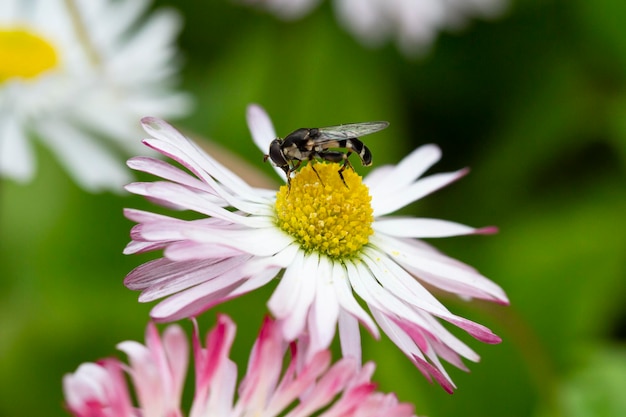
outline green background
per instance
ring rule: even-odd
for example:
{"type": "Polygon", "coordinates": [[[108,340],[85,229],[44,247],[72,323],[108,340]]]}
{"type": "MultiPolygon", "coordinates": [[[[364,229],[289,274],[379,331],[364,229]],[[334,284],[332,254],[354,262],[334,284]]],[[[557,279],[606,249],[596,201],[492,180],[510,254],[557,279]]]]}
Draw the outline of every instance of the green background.
{"type": "MultiPolygon", "coordinates": [[[[512,301],[510,307],[442,298],[452,311],[489,326],[504,339],[502,345],[484,345],[455,330],[483,358],[479,364],[469,363],[470,374],[447,367],[458,388],[452,396],[426,381],[392,343],[363,334],[364,356],[377,362],[375,378],[383,391],[395,391],[402,400],[415,404],[417,414],[434,417],[545,416],[626,416],[626,283],[626,3],[620,0],[517,0],[497,21],[474,21],[463,31],[442,34],[427,55],[407,59],[390,43],[378,49],[365,48],[337,24],[331,5],[326,1],[305,18],[290,23],[227,1],[157,2],[179,9],[186,22],[179,41],[184,59],[181,87],[195,96],[195,112],[174,124],[189,133],[210,138],[270,175],[271,171],[250,139],[244,117],[246,104],[256,101],[268,110],[280,136],[298,128],[371,120],[388,120],[392,126],[368,140],[377,164],[394,163],[423,142],[440,144],[444,158],[431,172],[449,171],[469,165],[472,174],[404,210],[407,214],[448,219],[475,226],[498,225],[500,234],[436,240],[430,242],[450,255],[472,265],[503,287],[512,301]]],[[[61,377],[82,363],[115,354],[115,344],[123,340],[142,340],[150,306],[136,303],[137,294],[123,288],[124,274],[155,255],[122,256],[132,223],[122,217],[123,206],[159,210],[136,196],[85,193],[74,185],[45,148],[37,147],[39,165],[37,179],[25,186],[2,180],[0,212],[0,416],[64,416],[61,377]]],[[[233,353],[241,373],[273,288],[268,287],[219,307],[201,317],[203,332],[213,324],[215,310],[234,316],[239,329],[233,353]]]]}

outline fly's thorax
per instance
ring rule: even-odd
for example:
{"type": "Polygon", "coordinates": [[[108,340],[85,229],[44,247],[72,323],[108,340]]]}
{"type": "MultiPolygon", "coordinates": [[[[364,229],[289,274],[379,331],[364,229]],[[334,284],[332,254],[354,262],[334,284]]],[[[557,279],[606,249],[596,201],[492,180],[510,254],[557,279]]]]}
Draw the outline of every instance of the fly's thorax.
{"type": "Polygon", "coordinates": [[[343,171],[345,185],[338,172],[342,166],[336,163],[308,164],[293,176],[290,187],[282,186],[277,194],[276,207],[277,224],[284,231],[294,237],[306,252],[317,252],[333,258],[349,258],[357,255],[363,246],[367,244],[372,233],[373,212],[369,191],[359,175],[350,169],[343,171]]]}

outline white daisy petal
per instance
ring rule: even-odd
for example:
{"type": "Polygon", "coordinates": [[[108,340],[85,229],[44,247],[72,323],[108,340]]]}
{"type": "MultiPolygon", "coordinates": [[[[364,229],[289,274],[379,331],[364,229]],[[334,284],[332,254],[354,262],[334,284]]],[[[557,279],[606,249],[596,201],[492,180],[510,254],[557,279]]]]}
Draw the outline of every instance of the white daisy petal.
{"type": "Polygon", "coordinates": [[[131,179],[130,175],[116,157],[90,136],[72,126],[60,120],[41,120],[36,128],[39,136],[50,148],[61,162],[65,164],[70,173],[78,183],[88,190],[96,192],[106,189],[114,191],[120,191],[123,185],[131,179]]]}
{"type": "Polygon", "coordinates": [[[197,146],[166,122],[149,117],[142,119],[142,125],[145,131],[160,140],[146,139],[144,143],[165,155],[170,157],[183,165],[218,191],[223,187],[216,187],[216,181],[224,186],[226,190],[237,190],[238,194],[252,200],[258,199],[258,196],[248,184],[213,158],[206,154],[197,146]]]}
{"type": "Polygon", "coordinates": [[[293,262],[285,271],[283,276],[268,302],[268,306],[276,318],[281,319],[289,315],[294,308],[297,302],[297,296],[302,278],[299,273],[303,268],[305,261],[305,255],[299,250],[295,255],[293,262]]]}
{"type": "Polygon", "coordinates": [[[314,353],[327,348],[331,343],[334,336],[340,308],[335,291],[333,282],[335,278],[333,275],[333,266],[328,262],[322,260],[319,264],[315,279],[317,284],[314,292],[315,296],[309,316],[308,328],[310,332],[310,339],[309,356],[314,353]]]}
{"type": "Polygon", "coordinates": [[[372,238],[374,244],[390,256],[412,274],[427,282],[444,290],[470,297],[489,299],[503,303],[509,303],[503,290],[496,284],[481,275],[474,269],[457,261],[435,252],[421,249],[404,241],[380,234],[372,238]]]}
{"type": "Polygon", "coordinates": [[[222,245],[217,243],[209,243],[186,241],[179,242],[174,242],[166,247],[164,251],[165,257],[176,262],[206,259],[207,257],[214,258],[229,258],[246,253],[235,247],[222,245]]]}
{"type": "Polygon", "coordinates": [[[394,170],[395,167],[391,165],[383,165],[375,168],[370,171],[363,179],[363,183],[367,185],[370,190],[370,193],[384,193],[385,187],[389,180],[389,177],[394,170]]]}
{"type": "MultiPolygon", "coordinates": [[[[453,222],[434,219],[394,218],[385,215],[430,193],[465,174],[466,170],[420,178],[440,157],[440,149],[433,145],[421,147],[406,158],[396,167],[377,168],[368,179],[369,188],[353,170],[343,170],[343,179],[336,173],[342,167],[329,163],[306,164],[293,172],[289,187],[283,187],[273,196],[271,191],[251,188],[165,122],[150,118],[144,120],[144,129],[154,137],[144,140],[145,144],[182,164],[190,173],[151,158],[135,158],[128,162],[130,167],[162,177],[162,181],[129,184],[127,190],[172,207],[192,210],[202,216],[195,220],[184,220],[127,209],[124,214],[138,224],[131,229],[131,241],[125,253],[162,249],[166,258],[149,263],[132,271],[126,279],[127,287],[142,291],[141,301],[167,297],[150,313],[157,321],[169,321],[199,314],[209,308],[267,284],[276,276],[280,280],[267,303],[284,342],[296,341],[301,354],[300,367],[330,345],[338,327],[342,353],[361,361],[359,322],[375,337],[379,337],[378,325],[427,378],[434,378],[449,392],[455,389],[440,359],[466,371],[462,358],[477,361],[479,356],[441,324],[446,321],[485,343],[498,343],[501,339],[485,327],[450,312],[422,283],[429,283],[464,298],[478,297],[506,304],[506,296],[500,287],[471,267],[444,255],[418,238],[493,233],[494,227],[476,229],[453,222]],[[369,313],[361,306],[368,305],[369,313]]],[[[264,150],[276,136],[268,115],[259,106],[251,105],[247,114],[251,132],[257,144],[264,150]]],[[[254,397],[265,398],[260,391],[254,397]]]]}
{"type": "Polygon", "coordinates": [[[132,169],[154,175],[162,178],[191,188],[195,188],[206,192],[213,193],[213,190],[205,183],[192,176],[180,169],[163,161],[148,157],[135,157],[127,160],[127,165],[132,169]]]}
{"type": "MultiPolygon", "coordinates": [[[[112,148],[131,155],[146,151],[140,140],[141,131],[140,126],[137,122],[137,115],[148,111],[152,112],[154,106],[145,104],[138,106],[136,110],[130,105],[134,100],[127,99],[122,107],[119,103],[119,97],[115,92],[102,89],[98,90],[93,85],[89,87],[97,90],[81,100],[81,106],[73,111],[71,123],[77,126],[88,126],[90,131],[97,132],[99,138],[110,142],[112,148]],[[105,113],[102,109],[108,109],[105,113]]],[[[168,113],[166,109],[150,114],[161,114],[168,113]]]]}
{"type": "Polygon", "coordinates": [[[256,256],[270,256],[275,254],[287,247],[292,243],[293,240],[280,231],[275,230],[275,228],[264,228],[245,230],[238,230],[226,232],[221,231],[219,235],[216,234],[211,236],[207,235],[202,231],[187,233],[187,237],[193,240],[196,238],[200,241],[204,241],[233,247],[256,256]]]}
{"type": "Polygon", "coordinates": [[[387,315],[394,315],[406,321],[425,329],[429,327],[421,316],[414,310],[407,306],[374,279],[366,279],[370,272],[364,268],[348,264],[348,270],[350,277],[350,281],[354,290],[370,307],[380,311],[387,315]]]}
{"type": "Polygon", "coordinates": [[[315,296],[316,277],[319,260],[317,256],[310,256],[306,255],[304,260],[303,267],[306,273],[299,272],[299,279],[297,284],[298,288],[295,294],[296,301],[294,307],[288,316],[279,321],[283,329],[284,334],[287,340],[294,340],[300,336],[304,331],[308,315],[315,296]]]}
{"type": "Polygon", "coordinates": [[[377,339],[380,337],[377,327],[369,315],[357,302],[353,295],[348,273],[343,265],[339,265],[335,263],[333,266],[333,282],[336,293],[336,296],[343,311],[347,312],[365,326],[368,331],[377,339]]]}
{"type": "Polygon", "coordinates": [[[385,333],[409,358],[413,359],[418,358],[425,359],[424,354],[417,346],[410,336],[388,318],[384,313],[377,309],[372,309],[372,315],[385,333]]]}
{"type": "Polygon", "coordinates": [[[434,366],[427,362],[421,351],[406,333],[401,330],[396,324],[377,311],[373,311],[374,316],[385,333],[413,362],[426,378],[430,380],[433,376],[437,381],[447,392],[452,393],[456,387],[447,373],[440,363],[436,363],[434,366]]]}
{"type": "Polygon", "coordinates": [[[246,112],[247,121],[253,140],[258,147],[263,152],[267,152],[271,141],[277,137],[274,127],[269,117],[263,108],[255,104],[252,104],[247,107],[247,114],[246,112]]]}
{"type": "MultiPolygon", "coordinates": [[[[268,154],[270,144],[277,136],[274,127],[269,117],[263,108],[255,104],[248,105],[246,116],[250,132],[254,142],[263,154],[268,154]]],[[[282,169],[277,167],[272,164],[274,170],[283,181],[286,181],[286,177],[285,173],[282,169]]]]}
{"type": "MultiPolygon", "coordinates": [[[[138,231],[145,240],[152,241],[190,241],[196,243],[222,246],[257,256],[272,256],[290,245],[292,241],[288,236],[272,227],[239,230],[233,229],[229,230],[221,227],[212,227],[208,225],[195,222],[187,222],[180,224],[159,222],[155,224],[146,224],[138,231]]],[[[207,252],[206,257],[210,257],[211,252],[207,252]]]]}
{"type": "Polygon", "coordinates": [[[423,178],[401,190],[398,190],[394,195],[387,198],[380,198],[372,201],[372,206],[374,210],[374,214],[377,218],[398,210],[403,207],[422,198],[431,193],[443,187],[467,174],[468,169],[463,169],[452,173],[436,174],[423,178]]]}
{"type": "Polygon", "coordinates": [[[353,357],[360,364],[362,361],[362,356],[359,326],[358,320],[352,315],[347,313],[346,311],[341,310],[338,319],[338,329],[340,340],[342,355],[345,357],[353,357]]]}
{"type": "MultiPolygon", "coordinates": [[[[255,228],[267,226],[267,220],[263,217],[252,217],[246,216],[229,211],[218,205],[214,196],[204,194],[200,194],[183,186],[176,184],[163,182],[159,183],[133,183],[126,186],[127,190],[133,193],[156,199],[160,201],[168,202],[206,215],[218,217],[218,218],[238,224],[246,225],[255,228]]],[[[257,211],[256,206],[249,204],[245,206],[252,211],[257,211]]]]}
{"type": "Polygon", "coordinates": [[[196,316],[212,306],[223,302],[229,299],[229,294],[239,286],[244,281],[244,277],[237,276],[239,271],[236,269],[228,271],[211,280],[187,289],[170,296],[158,304],[151,310],[150,314],[153,319],[160,322],[168,322],[196,316]]]}
{"type": "Polygon", "coordinates": [[[124,78],[124,82],[129,86],[139,82],[153,82],[157,83],[162,79],[174,75],[175,66],[171,65],[177,53],[171,45],[171,41],[177,34],[182,26],[182,21],[179,15],[171,9],[167,10],[159,10],[152,14],[139,29],[133,32],[133,37],[127,42],[118,46],[118,50],[115,58],[112,62],[112,66],[117,74],[122,74],[126,72],[131,72],[128,76],[124,78]],[[144,62],[149,64],[140,65],[144,62]]]}
{"type": "Polygon", "coordinates": [[[488,234],[495,233],[498,229],[493,227],[475,228],[449,221],[437,219],[423,218],[384,218],[374,222],[373,227],[377,232],[382,233],[396,237],[407,238],[429,238],[446,237],[475,234],[488,234]]]}
{"type": "Polygon", "coordinates": [[[250,262],[243,266],[241,271],[242,275],[248,278],[229,294],[229,298],[234,298],[259,288],[267,284],[276,277],[281,270],[279,267],[269,267],[255,272],[251,272],[251,269],[246,267],[250,262]]]}
{"type": "Polygon", "coordinates": [[[384,195],[393,195],[401,189],[408,186],[421,176],[433,165],[441,159],[441,151],[439,147],[429,143],[418,148],[405,157],[399,164],[392,169],[387,171],[384,180],[377,180],[374,184],[370,183],[369,178],[374,172],[365,177],[364,181],[370,188],[371,193],[373,197],[380,198],[384,195]]]}
{"type": "Polygon", "coordinates": [[[303,332],[306,322],[308,313],[315,296],[316,278],[319,261],[317,256],[304,255],[302,260],[301,269],[292,267],[288,267],[280,283],[275,292],[270,299],[268,303],[269,308],[277,318],[280,324],[286,339],[290,341],[294,340],[303,332]],[[283,286],[280,293],[276,295],[283,282],[287,282],[291,291],[287,292],[283,286]],[[278,306],[283,303],[285,307],[278,306]],[[286,298],[292,298],[287,302],[286,298]]]}
{"type": "Polygon", "coordinates": [[[183,263],[175,263],[165,258],[160,258],[148,262],[137,267],[130,272],[125,278],[124,283],[129,289],[142,291],[148,289],[155,290],[157,287],[162,288],[163,284],[172,281],[179,279],[186,279],[188,273],[193,273],[201,267],[216,264],[220,260],[209,260],[195,261],[183,263]]]}
{"type": "Polygon", "coordinates": [[[459,355],[471,361],[476,362],[480,361],[480,356],[464,343],[447,330],[441,323],[433,318],[427,318],[434,333],[437,337],[437,339],[431,339],[429,342],[437,352],[443,352],[438,356],[441,356],[450,363],[454,363],[459,368],[463,369],[464,365],[459,359],[459,355]]]}
{"type": "Polygon", "coordinates": [[[438,300],[403,269],[397,264],[386,257],[385,255],[370,249],[366,249],[363,260],[383,288],[406,303],[433,314],[447,316],[449,312],[438,300]]]}
{"type": "Polygon", "coordinates": [[[280,270],[285,269],[295,261],[296,257],[298,257],[301,250],[297,244],[292,243],[283,249],[270,256],[264,257],[258,257],[251,260],[248,264],[248,270],[243,271],[246,273],[264,269],[277,267],[280,270]]]}
{"type": "Polygon", "coordinates": [[[220,276],[242,265],[248,260],[250,256],[241,256],[231,258],[210,260],[178,262],[169,260],[165,258],[158,259],[149,263],[150,268],[136,268],[126,278],[125,283],[129,288],[142,290],[141,301],[148,302],[175,293],[220,276]],[[205,272],[210,265],[210,273],[205,272]]]}
{"type": "MultiPolygon", "coordinates": [[[[194,154],[198,152],[196,149],[182,149],[168,142],[147,139],[143,142],[152,148],[173,159],[184,164],[185,166],[209,185],[215,194],[226,201],[238,201],[228,191],[234,187],[237,188],[238,186],[234,184],[229,184],[230,177],[225,167],[223,171],[216,171],[214,175],[207,174],[205,170],[198,168],[204,164],[194,157],[189,157],[188,151],[194,154]]],[[[210,161],[213,165],[217,166],[216,161],[210,161]]]]}
{"type": "Polygon", "coordinates": [[[147,10],[150,5],[150,0],[135,0],[137,1],[115,2],[106,7],[101,4],[99,13],[91,19],[97,23],[99,18],[109,23],[96,26],[102,31],[94,35],[100,40],[99,45],[104,47],[106,43],[110,44],[111,49],[118,39],[123,36],[125,31],[135,23],[147,10]],[[106,28],[110,31],[107,37],[106,28]]]}
{"type": "Polygon", "coordinates": [[[0,23],[5,25],[11,20],[16,18],[19,14],[20,0],[6,0],[0,3],[0,23]]]}
{"type": "Polygon", "coordinates": [[[130,241],[126,246],[123,251],[125,255],[142,253],[159,250],[166,248],[167,244],[164,242],[150,242],[130,241]]]}
{"type": "Polygon", "coordinates": [[[33,176],[35,171],[33,156],[33,150],[28,140],[26,132],[20,128],[20,124],[16,120],[7,116],[0,118],[0,174],[8,176],[22,182],[29,181],[33,176]]]}

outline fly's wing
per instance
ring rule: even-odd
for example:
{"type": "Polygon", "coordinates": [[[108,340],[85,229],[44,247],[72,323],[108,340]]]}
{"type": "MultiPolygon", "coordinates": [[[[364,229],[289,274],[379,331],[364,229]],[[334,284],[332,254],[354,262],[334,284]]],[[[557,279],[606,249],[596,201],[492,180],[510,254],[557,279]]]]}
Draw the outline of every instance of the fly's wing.
{"type": "Polygon", "coordinates": [[[310,137],[315,140],[316,144],[321,145],[328,142],[356,138],[371,134],[385,129],[390,124],[385,121],[375,121],[373,122],[367,122],[346,124],[314,129],[310,129],[310,137]]]}

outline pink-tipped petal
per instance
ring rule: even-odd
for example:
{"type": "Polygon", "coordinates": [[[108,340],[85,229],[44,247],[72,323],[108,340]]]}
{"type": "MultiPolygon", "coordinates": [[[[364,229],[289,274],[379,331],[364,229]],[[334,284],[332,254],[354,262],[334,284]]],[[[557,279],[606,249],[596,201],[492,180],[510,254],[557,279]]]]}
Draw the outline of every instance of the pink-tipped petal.
{"type": "Polygon", "coordinates": [[[384,233],[395,237],[408,238],[435,238],[477,234],[492,234],[497,232],[497,228],[492,227],[478,228],[474,228],[454,222],[439,219],[419,218],[384,218],[374,222],[373,227],[377,232],[384,233]]]}

